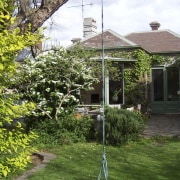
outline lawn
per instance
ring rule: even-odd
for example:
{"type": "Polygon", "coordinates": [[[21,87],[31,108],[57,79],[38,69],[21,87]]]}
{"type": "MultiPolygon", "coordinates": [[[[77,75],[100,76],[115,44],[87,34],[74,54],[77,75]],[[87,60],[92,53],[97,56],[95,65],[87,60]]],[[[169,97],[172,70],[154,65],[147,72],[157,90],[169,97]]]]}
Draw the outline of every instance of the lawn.
{"type": "MultiPolygon", "coordinates": [[[[152,140],[142,140],[136,144],[132,142],[127,145],[119,147],[115,147],[109,146],[106,147],[106,154],[108,165],[109,180],[176,180],[180,179],[180,140],[176,138],[159,138],[152,140]]],[[[50,151],[57,154],[57,158],[49,163],[47,167],[34,174],[27,179],[34,180],[88,180],[97,179],[99,173],[102,156],[102,145],[94,143],[87,143],[83,144],[76,144],[63,146],[50,151]]],[[[100,179],[104,179],[103,177],[100,179]]]]}

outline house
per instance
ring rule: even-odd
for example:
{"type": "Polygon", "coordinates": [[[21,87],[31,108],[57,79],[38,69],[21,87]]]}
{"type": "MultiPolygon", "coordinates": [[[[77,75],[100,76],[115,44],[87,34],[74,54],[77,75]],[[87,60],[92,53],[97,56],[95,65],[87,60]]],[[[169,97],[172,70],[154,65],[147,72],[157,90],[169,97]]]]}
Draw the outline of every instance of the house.
{"type": "MultiPolygon", "coordinates": [[[[149,107],[153,113],[180,113],[180,67],[178,63],[180,54],[180,36],[177,34],[169,30],[159,30],[160,24],[155,21],[150,23],[151,30],[144,32],[133,32],[125,36],[123,36],[109,29],[103,31],[104,55],[105,60],[109,59],[118,63],[121,79],[118,81],[111,80],[109,76],[105,78],[105,104],[108,105],[118,104],[125,105],[136,105],[141,104],[147,108],[149,107]],[[137,56],[122,56],[122,54],[126,54],[134,52],[139,50],[144,52],[147,54],[147,58],[151,57],[151,61],[156,62],[151,64],[148,74],[145,73],[138,78],[144,80],[138,82],[131,91],[127,91],[127,87],[128,87],[125,76],[125,72],[130,69],[129,73],[133,74],[133,65],[137,64],[138,61],[137,56]],[[118,90],[118,96],[117,100],[113,99],[113,93],[118,90]],[[161,61],[157,60],[161,59],[161,61]]],[[[74,43],[79,41],[81,45],[89,49],[96,49],[96,52],[102,52],[102,32],[98,33],[94,33],[95,25],[93,18],[85,18],[85,22],[88,19],[88,26],[84,26],[85,35],[83,40],[75,39],[74,43]]],[[[102,83],[95,85],[93,91],[86,92],[82,92],[82,101],[86,104],[100,104],[102,99],[102,83]]],[[[100,56],[98,60],[102,60],[100,56]]],[[[145,57],[143,61],[147,61],[145,57]]],[[[130,76],[131,77],[135,76],[135,74],[130,76]]]]}
{"type": "Polygon", "coordinates": [[[157,113],[179,113],[180,111],[180,67],[178,64],[180,53],[180,36],[177,34],[169,30],[160,30],[158,29],[160,25],[158,22],[149,23],[153,31],[136,33],[132,33],[124,37],[138,44],[146,51],[152,55],[160,55],[164,57],[169,57],[169,61],[163,64],[158,65],[154,65],[151,69],[151,96],[150,100],[151,108],[152,112],[157,113]]]}

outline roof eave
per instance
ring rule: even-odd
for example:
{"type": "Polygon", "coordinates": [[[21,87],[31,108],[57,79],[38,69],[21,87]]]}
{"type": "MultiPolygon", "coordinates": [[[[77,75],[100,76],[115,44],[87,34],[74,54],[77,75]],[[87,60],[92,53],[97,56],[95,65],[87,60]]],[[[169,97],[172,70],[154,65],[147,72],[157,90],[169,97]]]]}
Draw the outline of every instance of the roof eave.
{"type": "MultiPolygon", "coordinates": [[[[128,58],[119,58],[106,56],[105,55],[104,60],[109,60],[119,62],[136,62],[137,60],[138,59],[128,58]]],[[[92,59],[90,60],[102,61],[102,57],[94,57],[89,59],[92,59]]]]}
{"type": "Polygon", "coordinates": [[[152,54],[166,55],[176,55],[174,54],[179,55],[180,55],[180,51],[161,51],[159,52],[155,51],[153,52],[149,52],[152,54]]]}
{"type": "MultiPolygon", "coordinates": [[[[142,47],[138,45],[135,46],[122,46],[108,47],[104,47],[104,50],[110,50],[123,49],[121,50],[128,49],[137,49],[142,47]]],[[[102,50],[102,47],[96,47],[98,48],[93,47],[95,48],[91,47],[93,48],[89,47],[86,49],[93,49],[98,50],[102,50]]]]}

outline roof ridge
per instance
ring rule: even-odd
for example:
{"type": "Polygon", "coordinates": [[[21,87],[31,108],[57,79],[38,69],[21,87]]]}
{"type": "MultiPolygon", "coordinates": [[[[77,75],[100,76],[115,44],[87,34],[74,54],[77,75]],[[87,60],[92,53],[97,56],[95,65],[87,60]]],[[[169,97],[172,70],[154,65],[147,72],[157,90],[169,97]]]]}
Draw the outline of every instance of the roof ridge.
{"type": "Polygon", "coordinates": [[[168,29],[167,30],[168,32],[179,38],[180,38],[180,36],[177,32],[176,34],[175,32],[168,29]]]}
{"type": "MultiPolygon", "coordinates": [[[[128,39],[124,36],[123,36],[116,32],[111,29],[107,29],[103,31],[105,32],[104,33],[106,32],[110,32],[111,33],[115,36],[124,41],[131,45],[136,46],[137,44],[132,41],[128,39]]],[[[81,40],[80,42],[82,42],[87,41],[87,40],[99,35],[103,33],[101,32],[94,34],[81,40]]]]}
{"type": "MultiPolygon", "coordinates": [[[[163,32],[167,31],[168,32],[169,31],[170,33],[170,30],[168,29],[163,29],[161,30],[154,30],[146,31],[132,32],[125,35],[124,36],[124,37],[128,36],[132,34],[136,34],[147,33],[152,33],[163,32]]],[[[173,31],[171,31],[171,32],[172,32],[173,31]]]]}
{"type": "Polygon", "coordinates": [[[164,29],[160,30],[155,30],[147,31],[133,32],[129,33],[123,36],[126,37],[133,34],[142,34],[145,33],[143,34],[150,33],[156,33],[167,32],[173,35],[178,38],[180,38],[180,35],[179,34],[174,32],[175,31],[171,31],[170,29],[164,29]]]}

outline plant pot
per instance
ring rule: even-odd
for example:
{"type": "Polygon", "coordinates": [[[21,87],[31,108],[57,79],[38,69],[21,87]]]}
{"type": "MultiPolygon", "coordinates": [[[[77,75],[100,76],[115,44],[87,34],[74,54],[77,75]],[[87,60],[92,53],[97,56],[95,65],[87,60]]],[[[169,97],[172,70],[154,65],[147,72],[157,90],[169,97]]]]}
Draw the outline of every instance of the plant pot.
{"type": "Polygon", "coordinates": [[[112,98],[113,102],[117,102],[118,100],[118,96],[113,96],[112,98]]]}

